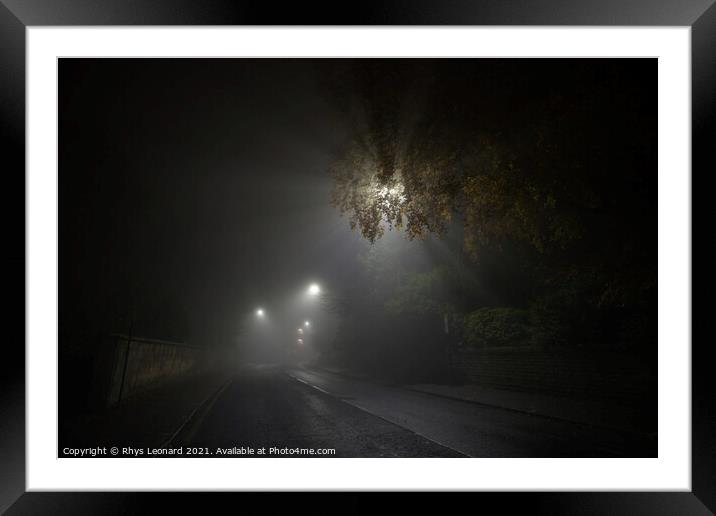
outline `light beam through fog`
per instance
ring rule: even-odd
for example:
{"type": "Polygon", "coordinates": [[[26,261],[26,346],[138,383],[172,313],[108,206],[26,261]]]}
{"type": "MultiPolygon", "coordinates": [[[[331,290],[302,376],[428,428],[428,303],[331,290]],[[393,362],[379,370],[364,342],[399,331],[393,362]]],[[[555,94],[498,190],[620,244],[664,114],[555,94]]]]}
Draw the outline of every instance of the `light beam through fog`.
{"type": "Polygon", "coordinates": [[[266,456],[415,457],[656,457],[656,268],[656,61],[652,59],[60,59],[59,69],[59,456],[71,456],[98,443],[133,443],[127,457],[154,450],[165,459],[191,447],[210,457],[266,456]]]}

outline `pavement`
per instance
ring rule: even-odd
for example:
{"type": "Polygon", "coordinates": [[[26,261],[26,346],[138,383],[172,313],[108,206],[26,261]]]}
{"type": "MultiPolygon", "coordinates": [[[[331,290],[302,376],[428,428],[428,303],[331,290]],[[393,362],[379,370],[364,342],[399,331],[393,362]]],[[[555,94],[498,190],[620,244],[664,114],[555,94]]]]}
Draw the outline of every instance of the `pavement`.
{"type": "Polygon", "coordinates": [[[444,446],[399,425],[376,416],[338,398],[322,392],[288,375],[279,367],[257,365],[240,371],[221,391],[177,436],[169,446],[204,450],[213,458],[258,457],[309,457],[319,453],[328,458],[367,457],[462,457],[462,453],[444,446]]]}
{"type": "Polygon", "coordinates": [[[460,386],[429,384],[417,384],[406,387],[414,390],[448,398],[457,399],[535,415],[620,431],[639,433],[649,436],[653,435],[633,406],[599,402],[594,400],[582,400],[540,393],[530,393],[491,388],[474,385],[464,385],[460,386]]]}
{"type": "Polygon", "coordinates": [[[627,432],[519,410],[505,409],[505,407],[421,391],[415,386],[390,385],[326,370],[301,368],[289,372],[293,378],[324,393],[412,431],[442,445],[471,457],[657,457],[657,441],[641,433],[627,432]]]}
{"type": "MultiPolygon", "coordinates": [[[[156,447],[169,453],[173,450],[195,448],[199,456],[213,458],[315,456],[352,458],[375,457],[653,457],[657,455],[656,440],[640,435],[529,412],[531,405],[518,410],[458,397],[466,396],[465,391],[435,391],[442,386],[408,386],[392,385],[329,371],[302,367],[286,368],[275,365],[251,365],[235,371],[201,376],[167,385],[126,400],[121,406],[101,414],[87,415],[66,421],[61,428],[60,447],[112,446],[140,448],[156,447]]],[[[503,395],[502,402],[516,404],[520,399],[503,395]]],[[[474,390],[471,395],[486,395],[474,390]]]]}
{"type": "Polygon", "coordinates": [[[638,457],[657,456],[656,442],[631,434],[460,400],[315,369],[254,366],[239,373],[207,404],[195,415],[169,446],[203,448],[210,457],[247,456],[249,449],[255,454],[261,449],[278,449],[278,453],[261,456],[289,456],[280,450],[302,450],[297,456],[311,456],[311,449],[334,450],[330,457],[638,457]]]}
{"type": "MultiPolygon", "coordinates": [[[[407,389],[452,399],[475,403],[538,416],[642,435],[655,439],[656,418],[652,421],[643,415],[648,407],[638,407],[633,404],[613,402],[608,403],[600,400],[584,398],[579,399],[536,392],[529,392],[501,389],[471,384],[454,385],[425,383],[402,385],[407,389]]],[[[372,382],[369,376],[336,367],[323,367],[319,370],[372,382]]]]}

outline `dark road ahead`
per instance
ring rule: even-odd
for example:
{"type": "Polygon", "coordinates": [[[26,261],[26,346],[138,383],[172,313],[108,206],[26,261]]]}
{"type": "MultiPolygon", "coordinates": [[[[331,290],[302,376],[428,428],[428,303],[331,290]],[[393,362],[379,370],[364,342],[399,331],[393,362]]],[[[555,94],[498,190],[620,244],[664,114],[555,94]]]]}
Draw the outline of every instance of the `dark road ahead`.
{"type": "Polygon", "coordinates": [[[179,434],[171,445],[200,448],[213,457],[225,455],[229,457],[244,456],[244,449],[266,449],[265,457],[309,456],[305,450],[321,450],[313,453],[338,457],[580,457],[645,456],[643,444],[616,432],[502,410],[351,378],[323,371],[299,369],[289,370],[268,366],[254,366],[239,373],[209,402],[199,411],[179,434]],[[284,449],[300,449],[300,453],[288,453],[284,449]]]}
{"type": "Polygon", "coordinates": [[[246,371],[231,381],[203,413],[196,418],[179,437],[179,444],[193,447],[208,448],[215,455],[218,448],[263,448],[335,449],[335,457],[457,457],[463,454],[440,445],[297,381],[278,369],[267,367],[258,367],[246,371]]]}

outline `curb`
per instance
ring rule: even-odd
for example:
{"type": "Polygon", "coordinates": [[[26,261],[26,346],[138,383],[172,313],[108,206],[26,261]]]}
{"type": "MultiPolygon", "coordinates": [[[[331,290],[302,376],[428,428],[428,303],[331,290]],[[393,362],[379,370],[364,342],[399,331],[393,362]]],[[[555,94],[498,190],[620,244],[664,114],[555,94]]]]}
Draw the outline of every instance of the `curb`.
{"type": "Polygon", "coordinates": [[[227,387],[231,384],[234,379],[234,375],[232,375],[201,402],[186,418],[171,435],[171,436],[163,441],[159,448],[171,448],[174,442],[182,432],[184,432],[191,424],[195,424],[207,413],[209,409],[227,387]]]}
{"type": "Polygon", "coordinates": [[[530,411],[497,404],[454,396],[418,389],[403,385],[393,385],[387,384],[367,378],[347,373],[333,371],[321,368],[314,368],[329,374],[333,374],[356,380],[365,381],[381,385],[399,388],[405,390],[450,400],[464,402],[514,413],[574,424],[586,427],[601,429],[611,431],[638,439],[652,441],[657,438],[657,433],[646,433],[627,429],[601,425],[542,413],[534,411],[530,411]]]}

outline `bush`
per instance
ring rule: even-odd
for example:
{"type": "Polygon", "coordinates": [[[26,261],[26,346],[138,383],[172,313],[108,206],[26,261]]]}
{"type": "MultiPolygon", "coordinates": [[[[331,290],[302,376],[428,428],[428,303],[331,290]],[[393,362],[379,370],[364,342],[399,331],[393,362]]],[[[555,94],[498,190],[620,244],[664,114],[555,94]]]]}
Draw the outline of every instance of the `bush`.
{"type": "Polygon", "coordinates": [[[464,322],[464,337],[467,346],[480,347],[517,346],[529,344],[530,336],[530,328],[527,311],[520,309],[505,307],[497,307],[495,308],[481,308],[466,315],[464,322]]]}
{"type": "Polygon", "coordinates": [[[531,330],[530,342],[536,346],[544,348],[548,347],[563,346],[567,343],[567,334],[569,327],[568,321],[565,320],[565,310],[560,310],[550,305],[544,303],[542,299],[532,304],[529,311],[529,322],[531,330]]]}

